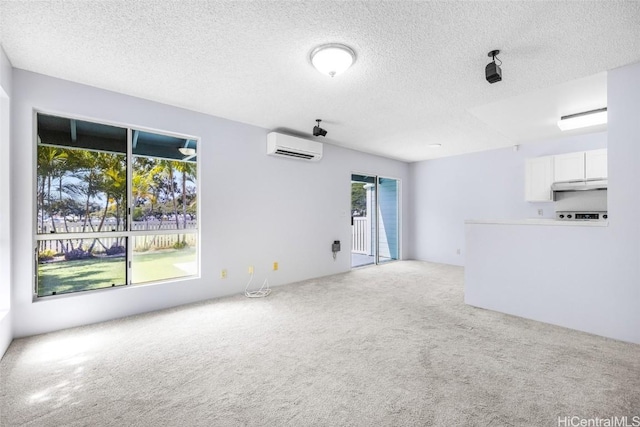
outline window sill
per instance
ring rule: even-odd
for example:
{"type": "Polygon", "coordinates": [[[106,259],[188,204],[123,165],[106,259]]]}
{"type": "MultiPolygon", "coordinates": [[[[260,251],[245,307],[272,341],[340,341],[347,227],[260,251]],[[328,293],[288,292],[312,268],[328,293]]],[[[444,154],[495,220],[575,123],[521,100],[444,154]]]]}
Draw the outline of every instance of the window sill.
{"type": "Polygon", "coordinates": [[[198,273],[198,275],[187,276],[183,277],[151,282],[127,285],[123,285],[112,287],[108,287],[97,289],[88,290],[51,295],[38,296],[34,294],[32,301],[33,303],[52,301],[73,297],[78,297],[86,295],[91,295],[106,292],[119,292],[138,288],[178,283],[200,279],[201,277],[198,273]]]}

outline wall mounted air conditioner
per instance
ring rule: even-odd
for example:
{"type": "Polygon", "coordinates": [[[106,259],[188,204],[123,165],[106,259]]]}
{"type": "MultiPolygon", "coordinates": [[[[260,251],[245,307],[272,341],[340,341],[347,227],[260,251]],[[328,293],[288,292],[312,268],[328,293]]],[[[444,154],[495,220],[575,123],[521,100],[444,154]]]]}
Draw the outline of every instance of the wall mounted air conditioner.
{"type": "Polygon", "coordinates": [[[318,161],[322,158],[323,152],[323,143],[312,141],[275,132],[270,132],[267,136],[267,154],[269,155],[299,159],[313,161],[318,161]]]}

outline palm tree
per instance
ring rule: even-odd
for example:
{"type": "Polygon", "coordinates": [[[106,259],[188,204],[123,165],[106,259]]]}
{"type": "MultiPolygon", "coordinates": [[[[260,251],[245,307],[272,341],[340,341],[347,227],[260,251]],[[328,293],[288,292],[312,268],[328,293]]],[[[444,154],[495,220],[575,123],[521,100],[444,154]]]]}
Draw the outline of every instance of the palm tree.
{"type": "Polygon", "coordinates": [[[39,191],[39,205],[41,212],[41,230],[44,230],[45,202],[45,194],[46,198],[47,207],[46,211],[51,219],[52,229],[55,233],[56,230],[53,216],[51,200],[51,185],[53,177],[62,176],[66,171],[66,163],[68,158],[68,154],[67,150],[62,149],[55,147],[43,145],[39,145],[37,152],[38,161],[37,172],[41,187],[39,191]]]}
{"type": "Polygon", "coordinates": [[[150,206],[148,210],[145,214],[145,221],[148,230],[148,215],[152,214],[154,210],[154,206],[158,197],[159,187],[157,178],[162,172],[162,167],[152,160],[142,157],[135,157],[133,166],[132,187],[132,192],[135,204],[144,203],[149,202],[150,206]]]}
{"type": "Polygon", "coordinates": [[[74,177],[81,180],[82,184],[80,192],[85,196],[84,207],[84,216],[82,230],[84,233],[88,225],[94,232],[93,225],[90,220],[91,212],[91,200],[97,196],[99,192],[99,185],[101,177],[101,173],[99,161],[100,154],[96,154],[85,150],[74,151],[73,162],[74,177]]]}
{"type": "Polygon", "coordinates": [[[159,163],[166,178],[168,182],[169,188],[169,193],[171,197],[176,225],[176,229],[179,229],[179,222],[177,204],[175,193],[174,168],[179,162],[168,160],[160,160],[159,163]]]}
{"type": "MultiPolygon", "coordinates": [[[[155,204],[158,198],[159,188],[157,181],[158,175],[162,173],[162,167],[152,160],[144,157],[134,157],[132,183],[132,192],[134,200],[134,206],[149,204],[148,210],[143,210],[143,214],[145,225],[145,229],[149,231],[149,216],[153,214],[155,204]]],[[[156,239],[155,234],[150,242],[147,241],[148,236],[145,234],[143,248],[147,251],[154,243],[156,239]]]]}
{"type": "Polygon", "coordinates": [[[115,208],[116,225],[119,226],[121,221],[123,221],[125,216],[126,204],[125,202],[126,198],[127,185],[126,178],[126,165],[121,156],[112,155],[112,158],[107,167],[102,173],[108,178],[107,181],[109,192],[113,197],[115,208]]]}
{"type": "Polygon", "coordinates": [[[196,166],[195,162],[185,161],[180,162],[176,162],[176,170],[182,173],[182,202],[183,224],[183,228],[186,229],[187,227],[187,190],[186,186],[187,180],[194,182],[195,180],[196,170],[197,166],[196,166]]]}
{"type": "MultiPolygon", "coordinates": [[[[96,192],[100,192],[104,195],[105,203],[100,222],[98,226],[98,231],[102,231],[103,226],[111,204],[115,204],[116,226],[120,225],[120,209],[124,203],[126,196],[126,162],[123,155],[106,153],[98,153],[96,157],[97,161],[97,169],[102,172],[95,184],[96,192]]],[[[105,248],[100,239],[95,239],[88,250],[88,253],[92,251],[97,240],[99,244],[105,248]]]]}

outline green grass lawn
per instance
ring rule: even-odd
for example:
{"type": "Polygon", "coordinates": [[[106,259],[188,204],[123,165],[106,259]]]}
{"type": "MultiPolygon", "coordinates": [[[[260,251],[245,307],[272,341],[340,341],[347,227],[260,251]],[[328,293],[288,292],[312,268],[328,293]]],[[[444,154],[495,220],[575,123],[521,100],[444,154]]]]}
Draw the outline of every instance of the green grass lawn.
{"type": "MultiPolygon", "coordinates": [[[[72,292],[124,285],[126,281],[126,270],[125,257],[97,257],[92,259],[71,261],[62,261],[38,264],[38,296],[42,296],[72,292]]],[[[196,251],[193,247],[177,250],[164,250],[134,253],[132,270],[133,284],[137,284],[188,276],[196,274],[196,251]]]]}

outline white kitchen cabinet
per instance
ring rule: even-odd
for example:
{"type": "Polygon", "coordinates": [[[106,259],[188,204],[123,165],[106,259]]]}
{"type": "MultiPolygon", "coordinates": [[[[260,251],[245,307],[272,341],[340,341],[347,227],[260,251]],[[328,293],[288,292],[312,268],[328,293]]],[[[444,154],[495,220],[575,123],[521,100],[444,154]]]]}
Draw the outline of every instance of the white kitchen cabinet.
{"type": "Polygon", "coordinates": [[[553,201],[551,186],[553,182],[560,182],[603,179],[607,179],[608,175],[607,164],[607,149],[575,152],[557,155],[532,158],[526,159],[525,192],[525,201],[538,202],[553,201]]]}
{"type": "Polygon", "coordinates": [[[608,177],[607,160],[607,149],[602,149],[598,150],[593,150],[585,152],[585,177],[587,180],[592,179],[605,179],[608,177]]]}
{"type": "Polygon", "coordinates": [[[585,180],[585,151],[582,152],[577,152],[558,155],[554,155],[554,169],[553,180],[557,182],[585,180]]]}
{"type": "Polygon", "coordinates": [[[552,201],[551,185],[554,179],[553,175],[554,171],[554,156],[539,157],[526,159],[525,176],[525,200],[532,202],[541,202],[552,201]]]}

